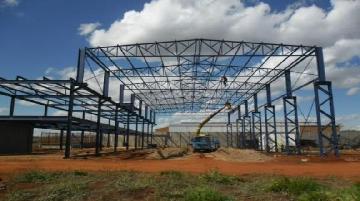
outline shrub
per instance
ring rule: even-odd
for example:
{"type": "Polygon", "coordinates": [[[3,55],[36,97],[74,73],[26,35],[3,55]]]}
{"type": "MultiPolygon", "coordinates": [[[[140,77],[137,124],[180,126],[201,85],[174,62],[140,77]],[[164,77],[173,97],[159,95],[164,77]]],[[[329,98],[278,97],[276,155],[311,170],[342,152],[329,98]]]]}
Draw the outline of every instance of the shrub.
{"type": "Polygon", "coordinates": [[[187,190],[185,193],[185,200],[188,201],[228,201],[232,200],[232,199],[218,192],[213,190],[208,187],[198,187],[187,190]]]}
{"type": "Polygon", "coordinates": [[[277,179],[272,182],[269,188],[270,191],[275,192],[284,192],[293,195],[299,195],[303,193],[318,191],[322,189],[322,186],[316,182],[310,179],[302,178],[288,179],[290,178],[279,178],[281,179],[277,179]]]}
{"type": "Polygon", "coordinates": [[[173,178],[175,179],[176,178],[183,178],[184,176],[185,175],[181,172],[177,171],[163,171],[159,173],[161,174],[159,175],[168,177],[173,178]]]}
{"type": "Polygon", "coordinates": [[[20,190],[19,190],[11,192],[7,197],[7,200],[10,201],[26,201],[30,200],[35,196],[30,192],[20,190]]]}
{"type": "Polygon", "coordinates": [[[211,171],[209,172],[201,175],[200,178],[206,181],[206,182],[210,182],[224,184],[235,184],[240,179],[234,176],[230,176],[224,175],[220,173],[217,171],[211,171]]]}
{"type": "Polygon", "coordinates": [[[89,174],[87,172],[79,171],[80,170],[75,170],[74,173],[75,176],[86,176],[89,174]]]}
{"type": "Polygon", "coordinates": [[[26,183],[42,183],[49,182],[59,177],[59,173],[52,173],[40,171],[29,171],[31,172],[27,172],[18,176],[17,175],[16,181],[26,183]]]}
{"type": "Polygon", "coordinates": [[[300,194],[302,195],[298,196],[297,200],[302,201],[328,201],[332,200],[331,198],[331,194],[327,192],[323,191],[311,191],[311,192],[300,194]]]}
{"type": "Polygon", "coordinates": [[[144,175],[133,172],[123,172],[117,176],[114,184],[119,190],[132,191],[136,191],[142,189],[144,189],[152,185],[152,180],[144,175]]]}
{"type": "Polygon", "coordinates": [[[82,198],[86,195],[87,186],[86,183],[82,182],[70,181],[71,182],[60,183],[54,186],[53,186],[48,190],[40,197],[39,201],[56,201],[69,200],[67,201],[74,200],[78,200],[82,198]]]}

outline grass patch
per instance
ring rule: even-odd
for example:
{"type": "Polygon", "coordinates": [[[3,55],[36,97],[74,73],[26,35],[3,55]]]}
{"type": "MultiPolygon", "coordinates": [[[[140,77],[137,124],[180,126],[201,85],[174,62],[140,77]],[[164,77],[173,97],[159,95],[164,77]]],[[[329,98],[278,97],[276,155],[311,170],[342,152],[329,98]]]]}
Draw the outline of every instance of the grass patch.
{"type": "Polygon", "coordinates": [[[75,170],[74,173],[75,176],[88,176],[88,173],[83,171],[75,170]]]}
{"type": "Polygon", "coordinates": [[[87,192],[87,184],[84,182],[78,182],[71,181],[67,182],[61,183],[54,185],[48,188],[37,200],[42,201],[57,201],[68,200],[68,201],[81,199],[86,196],[87,192]]]}
{"type": "Polygon", "coordinates": [[[286,193],[292,195],[299,195],[305,193],[309,193],[318,191],[322,190],[323,186],[311,179],[305,178],[291,178],[281,177],[283,178],[276,179],[270,184],[269,189],[270,191],[275,192],[279,192],[286,193]]]}
{"type": "Polygon", "coordinates": [[[333,197],[332,195],[333,200],[350,201],[356,201],[360,200],[360,183],[358,183],[348,188],[342,189],[338,191],[337,192],[333,197]]]}
{"type": "Polygon", "coordinates": [[[14,191],[9,193],[7,197],[7,200],[10,201],[26,201],[31,200],[36,196],[33,193],[28,191],[18,190],[19,191],[14,191]]]}
{"type": "Polygon", "coordinates": [[[217,183],[222,184],[231,185],[235,184],[240,181],[240,178],[234,176],[230,176],[224,175],[220,173],[217,171],[211,171],[204,174],[200,175],[200,179],[208,183],[217,183]]]}
{"type": "Polygon", "coordinates": [[[313,191],[309,192],[303,193],[297,197],[297,200],[302,201],[331,201],[331,193],[330,193],[326,191],[313,191]]]}
{"type": "Polygon", "coordinates": [[[185,200],[188,201],[230,201],[232,200],[230,197],[226,196],[221,193],[210,188],[205,186],[201,187],[192,188],[190,189],[185,192],[185,200]]]}
{"type": "Polygon", "coordinates": [[[59,173],[55,173],[42,171],[31,171],[17,176],[16,179],[17,182],[28,183],[43,183],[50,182],[57,179],[60,175],[59,173]]]}
{"type": "Polygon", "coordinates": [[[177,171],[164,171],[160,172],[160,175],[163,176],[168,177],[174,179],[180,179],[184,178],[184,173],[177,171]]]}
{"type": "Polygon", "coordinates": [[[10,201],[17,200],[32,200],[43,201],[74,200],[78,201],[85,200],[181,200],[213,201],[234,200],[267,200],[332,201],[336,200],[343,201],[355,201],[360,200],[360,183],[354,184],[346,180],[338,179],[322,179],[300,178],[259,175],[250,175],[241,177],[224,175],[216,171],[212,171],[202,174],[197,175],[175,171],[166,171],[158,173],[144,173],[128,171],[116,171],[94,172],[90,173],[82,171],[57,172],[33,171],[21,174],[14,177],[7,181],[7,189],[3,197],[10,201]]]}
{"type": "Polygon", "coordinates": [[[114,178],[115,179],[115,183],[114,184],[117,189],[123,191],[135,191],[139,190],[144,189],[151,186],[152,183],[153,185],[153,180],[145,175],[141,173],[131,172],[125,172],[121,173],[114,178]]]}

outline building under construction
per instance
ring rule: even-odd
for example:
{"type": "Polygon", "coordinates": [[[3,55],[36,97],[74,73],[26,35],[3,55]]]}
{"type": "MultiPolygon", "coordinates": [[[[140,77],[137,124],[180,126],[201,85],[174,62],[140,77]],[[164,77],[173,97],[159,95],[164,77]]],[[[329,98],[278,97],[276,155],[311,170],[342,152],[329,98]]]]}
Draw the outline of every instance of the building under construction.
{"type": "Polygon", "coordinates": [[[56,80],[47,78],[32,80],[19,76],[14,79],[0,78],[0,95],[8,99],[9,105],[1,105],[9,108],[9,114],[0,117],[0,153],[30,153],[34,129],[49,129],[58,132],[65,149],[65,158],[70,158],[75,132],[78,136],[79,145],[83,146],[86,133],[94,133],[94,151],[98,156],[101,152],[104,136],[113,137],[112,146],[116,152],[118,147],[123,147],[127,150],[132,149],[145,148],[154,144],[153,133],[157,120],[175,114],[180,115],[185,119],[194,114],[206,114],[218,109],[228,102],[233,106],[223,119],[229,132],[236,134],[229,146],[239,148],[255,148],[260,151],[279,152],[279,121],[283,129],[284,147],[283,151],[289,154],[301,154],[299,118],[303,121],[313,121],[317,131],[317,145],[320,155],[331,154],[339,155],[339,151],[331,81],[326,79],[322,47],[255,42],[196,39],[161,42],[128,44],[102,47],[83,48],[79,50],[76,77],[68,80],[56,80]],[[21,114],[21,111],[15,111],[20,101],[30,102],[32,107],[42,108],[41,115],[21,114]],[[312,103],[301,100],[305,95],[313,99],[312,103]],[[303,108],[309,108],[309,114],[303,114],[303,108]]]}

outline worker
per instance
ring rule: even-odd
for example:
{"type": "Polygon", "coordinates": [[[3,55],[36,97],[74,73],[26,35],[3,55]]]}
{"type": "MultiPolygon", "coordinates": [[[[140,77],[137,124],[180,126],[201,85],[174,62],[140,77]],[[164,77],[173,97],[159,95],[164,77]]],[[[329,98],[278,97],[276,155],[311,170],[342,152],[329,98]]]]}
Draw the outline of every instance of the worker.
{"type": "Polygon", "coordinates": [[[227,77],[226,76],[222,76],[221,81],[224,85],[225,87],[227,83],[227,77]]]}

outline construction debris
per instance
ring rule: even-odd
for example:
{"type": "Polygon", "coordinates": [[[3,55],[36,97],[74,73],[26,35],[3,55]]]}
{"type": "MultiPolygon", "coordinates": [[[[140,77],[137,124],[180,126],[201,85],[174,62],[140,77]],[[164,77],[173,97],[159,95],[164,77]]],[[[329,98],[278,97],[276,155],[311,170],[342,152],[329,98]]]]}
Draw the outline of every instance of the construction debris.
{"type": "Polygon", "coordinates": [[[183,157],[183,156],[187,155],[188,151],[188,149],[186,148],[160,148],[155,151],[147,156],[147,159],[167,159],[179,157],[183,157]]]}

